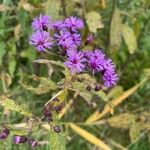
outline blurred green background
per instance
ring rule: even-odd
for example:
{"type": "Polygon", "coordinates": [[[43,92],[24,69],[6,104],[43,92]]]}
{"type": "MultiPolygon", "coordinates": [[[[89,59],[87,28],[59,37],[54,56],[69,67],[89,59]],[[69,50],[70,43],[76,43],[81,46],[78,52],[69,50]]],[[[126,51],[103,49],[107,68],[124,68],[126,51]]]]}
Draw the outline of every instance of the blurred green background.
{"type": "MultiPolygon", "coordinates": [[[[66,122],[73,122],[91,134],[107,144],[112,150],[150,150],[150,83],[148,79],[143,83],[139,85],[145,78],[149,78],[150,74],[150,0],[0,0],[0,97],[5,95],[19,104],[23,104],[28,106],[36,116],[41,115],[44,105],[50,98],[54,92],[50,90],[36,94],[39,89],[39,80],[34,81],[32,75],[35,74],[41,77],[49,77],[55,82],[61,81],[64,76],[60,67],[46,64],[38,64],[33,61],[44,56],[37,53],[35,49],[28,44],[28,39],[32,31],[31,26],[32,19],[41,13],[50,15],[55,19],[62,18],[73,15],[83,18],[85,22],[85,28],[82,34],[84,40],[89,33],[94,33],[95,41],[84,49],[99,47],[103,49],[114,61],[117,67],[117,71],[120,77],[118,85],[112,89],[105,90],[106,96],[104,93],[99,95],[93,95],[86,91],[86,88],[80,90],[76,97],[71,91],[68,97],[74,99],[62,120],[66,122]],[[85,121],[96,111],[102,112],[105,105],[109,106],[105,99],[112,100],[118,100],[120,105],[114,108],[113,106],[106,115],[99,119],[96,119],[96,123],[92,122],[86,125],[85,121]]],[[[73,132],[76,130],[71,128],[66,124],[64,127],[66,131],[66,150],[96,150],[100,149],[99,142],[93,143],[91,139],[87,139],[79,133],[73,132]]],[[[24,122],[24,117],[18,113],[11,111],[0,106],[0,123],[15,124],[24,122]]],[[[37,149],[42,150],[49,150],[50,148],[48,131],[40,128],[33,136],[41,143],[37,149]]],[[[0,141],[0,150],[28,150],[31,148],[26,144],[14,145],[11,138],[12,133],[7,140],[0,141]]],[[[76,85],[75,89],[80,89],[84,85],[76,85]]],[[[50,59],[57,60],[51,56],[46,56],[50,59]]]]}

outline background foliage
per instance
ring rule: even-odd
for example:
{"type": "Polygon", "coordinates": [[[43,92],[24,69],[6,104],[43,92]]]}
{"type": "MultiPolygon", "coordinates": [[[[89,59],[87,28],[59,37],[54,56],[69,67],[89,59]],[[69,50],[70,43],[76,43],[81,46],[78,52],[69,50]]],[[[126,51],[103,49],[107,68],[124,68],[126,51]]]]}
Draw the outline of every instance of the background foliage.
{"type": "MultiPolygon", "coordinates": [[[[78,82],[74,84],[73,91],[70,91],[67,97],[66,107],[59,116],[65,130],[67,147],[68,150],[91,150],[102,149],[107,150],[111,149],[118,150],[150,150],[150,84],[149,80],[150,72],[150,8],[150,1],[148,0],[74,0],[0,0],[0,91],[0,121],[9,125],[24,126],[20,123],[24,122],[24,116],[28,117],[35,116],[41,116],[44,104],[54,95],[60,90],[56,88],[55,83],[61,81],[67,74],[62,66],[54,56],[45,56],[52,62],[34,61],[37,59],[43,59],[46,57],[38,53],[28,44],[28,38],[31,33],[31,22],[33,18],[41,13],[45,13],[50,15],[55,19],[65,17],[63,16],[77,15],[84,19],[86,27],[82,34],[84,39],[89,33],[93,33],[95,37],[95,41],[86,48],[101,47],[115,61],[120,79],[117,86],[110,90],[106,89],[105,93],[101,92],[89,93],[86,89],[85,85],[78,82]]],[[[34,133],[34,137],[40,141],[40,145],[37,149],[46,150],[50,149],[56,136],[59,135],[50,136],[47,130],[47,126],[43,126],[43,130],[41,128],[34,133]]],[[[0,141],[0,149],[10,150],[12,149],[25,150],[30,149],[27,144],[17,146],[13,144],[10,137],[4,141],[0,141]]],[[[80,79],[93,80],[86,74],[80,76],[80,79]]],[[[20,131],[13,130],[12,133],[18,132],[24,134],[20,131]]]]}

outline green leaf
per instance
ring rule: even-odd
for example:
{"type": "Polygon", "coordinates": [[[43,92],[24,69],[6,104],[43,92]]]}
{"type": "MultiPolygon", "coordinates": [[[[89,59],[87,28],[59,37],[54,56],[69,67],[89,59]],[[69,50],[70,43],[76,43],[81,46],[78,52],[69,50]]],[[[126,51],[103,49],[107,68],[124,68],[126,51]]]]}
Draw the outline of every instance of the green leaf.
{"type": "Polygon", "coordinates": [[[90,31],[94,33],[96,33],[98,28],[99,29],[100,29],[104,27],[104,26],[101,20],[101,15],[98,13],[94,11],[91,11],[87,13],[85,17],[86,17],[86,22],[88,26],[90,31]]]}
{"type": "Polygon", "coordinates": [[[121,17],[120,10],[117,8],[116,8],[113,13],[113,14],[110,27],[110,48],[114,50],[118,50],[120,46],[121,42],[121,23],[122,19],[121,17]]]}
{"type": "Polygon", "coordinates": [[[10,61],[9,62],[8,68],[9,72],[12,77],[14,76],[14,71],[15,73],[17,63],[15,57],[12,57],[10,61]]]}
{"type": "Polygon", "coordinates": [[[4,127],[8,129],[15,135],[27,135],[28,133],[27,129],[26,131],[25,128],[16,128],[16,127],[11,125],[3,124],[4,127]]]}
{"type": "Polygon", "coordinates": [[[123,93],[123,87],[121,86],[115,86],[115,87],[111,89],[109,93],[107,95],[108,100],[109,99],[113,98],[114,99],[122,95],[123,93]]]}
{"type": "Polygon", "coordinates": [[[65,137],[64,133],[63,132],[59,133],[53,132],[55,131],[50,131],[50,150],[66,150],[65,137]]]}
{"type": "Polygon", "coordinates": [[[21,84],[23,87],[24,88],[27,90],[29,90],[38,95],[44,94],[49,92],[51,90],[55,90],[57,87],[56,83],[49,79],[44,77],[40,77],[34,76],[35,80],[40,81],[39,85],[36,87],[31,86],[33,85],[29,85],[22,83],[21,84]]]}
{"type": "Polygon", "coordinates": [[[0,104],[1,106],[6,108],[7,109],[18,112],[23,115],[27,117],[32,117],[32,114],[27,107],[23,105],[19,105],[14,102],[14,100],[4,97],[0,97],[0,104]]]}
{"type": "Polygon", "coordinates": [[[58,1],[54,0],[47,0],[46,5],[46,14],[52,16],[52,18],[57,19],[59,18],[60,4],[60,0],[59,1],[57,0],[58,1]]]}
{"type": "Polygon", "coordinates": [[[49,104],[52,104],[54,107],[59,105],[64,102],[68,94],[68,90],[66,89],[59,91],[56,95],[51,98],[45,105],[45,106],[49,104]],[[57,101],[54,100],[57,99],[57,101]]]}
{"type": "Polygon", "coordinates": [[[6,46],[4,42],[0,42],[0,65],[2,65],[2,61],[3,57],[4,56],[6,52],[5,47],[6,49],[6,46]]]}
{"type": "Polygon", "coordinates": [[[100,97],[102,101],[103,100],[104,102],[108,102],[110,100],[106,97],[108,96],[101,90],[96,92],[94,91],[92,91],[92,93],[100,97]]]}
{"type": "Polygon", "coordinates": [[[137,41],[134,31],[128,26],[124,24],[123,26],[122,24],[122,34],[126,44],[128,48],[130,54],[133,54],[137,48],[137,41]]]}

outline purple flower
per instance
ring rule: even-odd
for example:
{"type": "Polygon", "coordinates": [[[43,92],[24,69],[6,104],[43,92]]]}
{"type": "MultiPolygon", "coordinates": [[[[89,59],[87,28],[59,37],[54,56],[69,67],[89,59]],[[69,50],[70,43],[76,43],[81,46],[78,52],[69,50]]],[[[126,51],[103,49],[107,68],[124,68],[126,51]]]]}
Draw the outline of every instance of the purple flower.
{"type": "Polygon", "coordinates": [[[32,27],[34,30],[45,30],[47,27],[49,29],[51,26],[50,21],[50,17],[49,16],[40,14],[40,16],[34,19],[33,18],[32,27]]]}
{"type": "Polygon", "coordinates": [[[13,136],[13,141],[15,144],[24,143],[27,141],[27,137],[23,136],[22,136],[17,135],[13,136]]]}
{"type": "Polygon", "coordinates": [[[29,43],[32,45],[34,45],[39,52],[44,51],[47,49],[50,49],[52,46],[53,45],[52,38],[49,34],[48,32],[44,31],[37,31],[33,33],[30,37],[29,43]]]}
{"type": "Polygon", "coordinates": [[[118,80],[118,76],[115,72],[110,70],[106,70],[104,73],[103,77],[104,85],[104,86],[108,87],[112,87],[112,86],[116,85],[116,83],[118,80]]]}
{"type": "Polygon", "coordinates": [[[79,34],[73,33],[75,34],[71,34],[72,40],[73,41],[75,45],[79,46],[81,43],[81,38],[80,34],[79,34]]]}
{"type": "Polygon", "coordinates": [[[56,30],[61,30],[66,27],[65,26],[65,25],[63,21],[59,20],[52,23],[52,28],[56,30]]]}
{"type": "Polygon", "coordinates": [[[64,49],[68,51],[73,50],[77,49],[76,48],[72,40],[69,39],[71,38],[67,39],[62,43],[61,44],[61,45],[64,49]]]}
{"type": "Polygon", "coordinates": [[[5,128],[0,134],[0,140],[5,139],[7,138],[9,134],[9,130],[5,128]]]}
{"type": "Polygon", "coordinates": [[[67,40],[72,40],[71,35],[72,34],[68,31],[61,31],[59,32],[61,33],[57,34],[54,35],[58,42],[57,46],[58,45],[63,45],[63,43],[67,40]]]}
{"type": "Polygon", "coordinates": [[[93,74],[96,72],[103,71],[104,69],[103,65],[105,62],[105,54],[103,54],[101,50],[96,49],[92,52],[87,52],[87,55],[86,53],[88,60],[88,65],[91,70],[92,68],[93,74]]]}
{"type": "Polygon", "coordinates": [[[75,51],[68,51],[68,60],[64,63],[66,67],[68,67],[70,70],[72,74],[77,73],[79,73],[83,71],[85,67],[84,61],[85,63],[86,59],[84,58],[84,54],[82,52],[78,52],[74,50],[75,51]]]}
{"type": "Polygon", "coordinates": [[[65,19],[65,24],[67,28],[71,29],[71,31],[76,31],[78,29],[82,29],[84,25],[83,21],[80,19],[76,17],[72,16],[70,17],[65,19]]]}
{"type": "Polygon", "coordinates": [[[104,70],[108,70],[106,71],[110,70],[108,71],[114,71],[115,70],[115,66],[113,62],[112,63],[112,59],[108,58],[103,65],[104,70]]]}

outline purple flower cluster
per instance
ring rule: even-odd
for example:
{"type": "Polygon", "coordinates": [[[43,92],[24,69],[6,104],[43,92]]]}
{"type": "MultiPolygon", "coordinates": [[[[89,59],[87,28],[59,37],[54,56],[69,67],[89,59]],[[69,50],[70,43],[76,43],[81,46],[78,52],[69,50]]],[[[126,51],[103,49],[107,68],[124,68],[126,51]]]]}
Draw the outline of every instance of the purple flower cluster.
{"type": "MultiPolygon", "coordinates": [[[[70,69],[71,74],[74,74],[90,70],[94,74],[98,73],[102,73],[103,78],[104,86],[110,87],[116,84],[117,80],[118,80],[118,76],[115,71],[115,66],[110,58],[107,58],[103,52],[99,49],[96,49],[92,51],[81,51],[82,47],[81,42],[82,41],[80,31],[84,26],[84,22],[80,19],[76,17],[73,16],[66,18],[63,20],[52,21],[49,16],[44,15],[40,15],[40,16],[34,19],[32,23],[33,33],[30,37],[30,44],[34,46],[40,52],[52,49],[53,47],[58,48],[58,51],[55,51],[55,53],[60,54],[67,60],[63,64],[69,69],[70,69]]],[[[93,40],[93,35],[88,35],[86,39],[85,44],[86,45],[92,42],[93,40]]]]}
{"type": "MultiPolygon", "coordinates": [[[[14,135],[13,138],[13,143],[15,144],[19,144],[28,142],[29,146],[30,144],[32,148],[35,148],[38,144],[38,142],[32,138],[27,138],[26,136],[14,135]]],[[[5,130],[4,128],[0,134],[0,140],[2,140],[6,139],[9,135],[10,132],[9,129],[5,128],[5,130]]]]}

